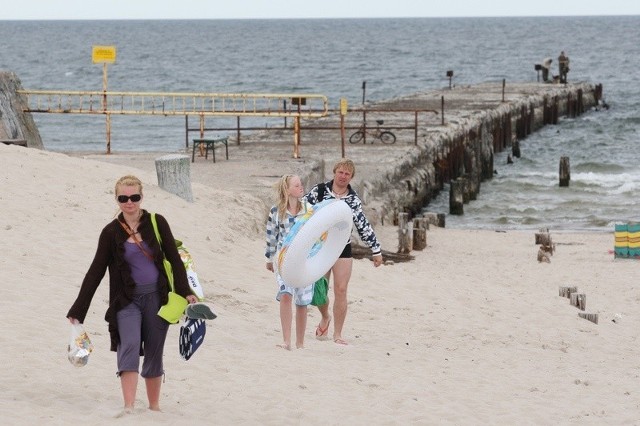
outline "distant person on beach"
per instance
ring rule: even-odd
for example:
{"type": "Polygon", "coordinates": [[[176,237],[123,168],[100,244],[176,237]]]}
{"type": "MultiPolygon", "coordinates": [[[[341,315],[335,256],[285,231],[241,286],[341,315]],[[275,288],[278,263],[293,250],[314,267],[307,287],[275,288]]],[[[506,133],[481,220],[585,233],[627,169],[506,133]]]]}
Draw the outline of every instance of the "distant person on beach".
{"type": "Polygon", "coordinates": [[[560,51],[562,52],[558,58],[559,64],[559,71],[560,83],[567,83],[567,74],[569,71],[569,58],[566,56],[564,51],[560,51]]]}
{"type": "Polygon", "coordinates": [[[278,290],[275,298],[280,304],[280,316],[283,338],[283,343],[277,346],[287,350],[291,350],[292,308],[292,300],[296,305],[296,349],[304,349],[304,339],[306,330],[308,307],[312,300],[314,291],[313,282],[308,286],[301,288],[295,288],[285,283],[274,264],[274,259],[281,248],[284,240],[298,218],[308,211],[309,206],[304,198],[304,189],[300,177],[296,175],[283,175],[277,185],[277,204],[270,209],[266,227],[266,268],[275,274],[278,290]]]}
{"type": "Polygon", "coordinates": [[[115,198],[120,210],[116,218],[104,227],[100,235],[95,256],[85,276],[77,298],[66,315],[71,323],[83,323],[88,311],[93,297],[108,268],[109,271],[109,305],[105,315],[111,340],[111,350],[117,352],[117,375],[120,379],[124,401],[124,414],[133,413],[139,372],[140,356],[144,356],[140,375],[145,379],[149,410],[160,411],[159,401],[163,374],[163,351],[169,323],[156,314],[161,306],[167,303],[169,287],[163,263],[163,252],[173,267],[175,291],[192,303],[197,303],[197,298],[191,292],[184,266],[176,247],[170,227],[163,216],[156,214],[157,224],[163,242],[161,246],[156,237],[149,213],[141,208],[143,193],[142,183],[137,177],[129,175],[119,179],[115,185],[115,198]]]}
{"type": "MultiPolygon", "coordinates": [[[[374,267],[380,266],[383,261],[380,245],[373,230],[362,209],[362,203],[356,191],[350,186],[350,182],[355,175],[355,166],[352,160],[342,159],[334,165],[333,172],[335,177],[331,180],[314,186],[306,196],[309,203],[315,204],[328,199],[340,199],[346,202],[352,210],[354,224],[361,240],[372,250],[374,267]]],[[[351,275],[353,262],[351,242],[349,241],[338,259],[329,272],[333,274],[334,299],[333,310],[334,328],[333,339],[336,344],[347,345],[347,341],[343,339],[342,333],[347,311],[347,289],[351,275]]],[[[318,306],[322,318],[316,329],[316,338],[320,340],[327,340],[329,326],[332,318],[329,314],[329,300],[327,304],[318,306]]]]}
{"type": "Polygon", "coordinates": [[[541,65],[542,71],[542,77],[544,82],[548,82],[549,80],[549,73],[552,61],[552,59],[550,58],[545,58],[542,63],[541,65]]]}

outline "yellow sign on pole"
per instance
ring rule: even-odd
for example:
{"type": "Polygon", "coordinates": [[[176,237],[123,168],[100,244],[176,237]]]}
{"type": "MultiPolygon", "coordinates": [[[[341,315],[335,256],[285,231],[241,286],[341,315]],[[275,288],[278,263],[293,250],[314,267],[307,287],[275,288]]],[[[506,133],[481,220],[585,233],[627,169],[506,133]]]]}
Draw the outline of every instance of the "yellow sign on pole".
{"type": "Polygon", "coordinates": [[[344,116],[345,115],[347,115],[348,103],[346,98],[341,98],[340,101],[340,114],[344,116]]]}
{"type": "Polygon", "coordinates": [[[116,46],[109,46],[93,45],[92,48],[92,61],[95,65],[95,63],[114,63],[116,59],[116,46]]]}

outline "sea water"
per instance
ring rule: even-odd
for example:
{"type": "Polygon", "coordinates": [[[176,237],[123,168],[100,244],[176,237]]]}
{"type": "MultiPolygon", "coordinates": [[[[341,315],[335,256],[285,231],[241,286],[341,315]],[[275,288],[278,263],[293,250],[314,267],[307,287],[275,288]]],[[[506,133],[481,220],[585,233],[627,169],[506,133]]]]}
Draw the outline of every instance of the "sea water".
{"type": "MultiPolygon", "coordinates": [[[[611,230],[616,222],[640,221],[638,199],[640,192],[638,133],[640,126],[640,73],[637,60],[640,55],[640,16],[616,17],[449,18],[269,20],[102,21],[0,21],[0,69],[16,72],[26,90],[102,90],[103,66],[91,63],[92,45],[115,45],[117,50],[117,63],[108,66],[108,89],[113,91],[259,93],[319,93],[328,96],[331,108],[338,108],[339,98],[346,98],[352,106],[365,101],[377,101],[448,86],[447,70],[454,70],[453,86],[493,81],[520,82],[538,80],[534,66],[547,57],[553,58],[551,74],[557,74],[557,57],[563,49],[571,60],[568,80],[603,84],[608,110],[589,112],[575,119],[562,119],[558,125],[548,126],[521,141],[522,156],[509,165],[506,151],[495,156],[495,178],[482,183],[479,199],[464,206],[464,216],[447,216],[447,227],[519,229],[533,228],[611,230]],[[571,179],[569,188],[560,188],[557,182],[560,156],[570,157],[571,179]]],[[[112,116],[111,148],[115,151],[171,151],[185,148],[184,117],[112,116]]],[[[105,151],[105,116],[34,114],[45,148],[54,151],[105,151]]],[[[448,191],[444,191],[425,209],[448,213],[448,191]]]]}

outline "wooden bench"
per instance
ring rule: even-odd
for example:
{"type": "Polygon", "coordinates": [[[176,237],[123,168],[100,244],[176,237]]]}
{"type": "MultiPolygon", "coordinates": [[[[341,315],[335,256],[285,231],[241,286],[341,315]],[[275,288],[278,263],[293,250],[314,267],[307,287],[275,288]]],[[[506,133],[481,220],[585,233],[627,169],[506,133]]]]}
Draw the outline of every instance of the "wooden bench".
{"type": "Polygon", "coordinates": [[[205,153],[205,159],[208,159],[208,151],[211,150],[214,164],[216,162],[215,151],[215,144],[218,143],[224,144],[225,148],[226,159],[229,160],[228,151],[228,140],[227,136],[222,138],[210,139],[193,139],[192,162],[196,161],[195,160],[195,153],[197,148],[204,145],[205,153]]]}
{"type": "Polygon", "coordinates": [[[24,139],[0,139],[0,143],[3,143],[7,145],[17,145],[27,147],[27,141],[24,139]]]}

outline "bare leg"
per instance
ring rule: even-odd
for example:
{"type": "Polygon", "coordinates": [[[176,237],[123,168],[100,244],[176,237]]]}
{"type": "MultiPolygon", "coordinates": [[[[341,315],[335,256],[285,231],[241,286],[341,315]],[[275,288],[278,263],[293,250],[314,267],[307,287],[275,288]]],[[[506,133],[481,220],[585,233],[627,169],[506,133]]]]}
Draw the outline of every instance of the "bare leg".
{"type": "Polygon", "coordinates": [[[307,320],[307,306],[296,306],[296,348],[299,349],[304,348],[304,340],[306,328],[307,320]]]}
{"type": "Polygon", "coordinates": [[[159,402],[162,379],[162,376],[152,378],[145,378],[145,382],[146,386],[147,396],[149,404],[149,409],[155,411],[160,411],[159,402]]]}
{"type": "MultiPolygon", "coordinates": [[[[328,339],[328,334],[327,329],[329,325],[331,320],[331,316],[329,314],[329,296],[327,293],[327,304],[317,306],[318,310],[321,315],[321,319],[318,325],[316,332],[316,338],[323,340],[328,339]],[[322,331],[322,335],[318,334],[322,331]]],[[[331,275],[331,269],[324,275],[328,283],[331,275]]]]}
{"type": "Polygon", "coordinates": [[[138,372],[134,371],[125,371],[120,374],[121,385],[124,401],[124,408],[126,412],[133,410],[135,402],[138,378],[138,372]]]}
{"type": "Polygon", "coordinates": [[[280,314],[281,324],[283,336],[283,344],[278,346],[288,350],[291,348],[291,336],[292,314],[292,296],[288,294],[282,294],[280,301],[280,314]]]}
{"type": "Polygon", "coordinates": [[[346,317],[347,311],[347,291],[348,285],[351,275],[353,259],[351,258],[339,258],[332,268],[334,281],[334,302],[333,306],[334,324],[334,341],[337,340],[342,339],[342,331],[346,317]]]}

